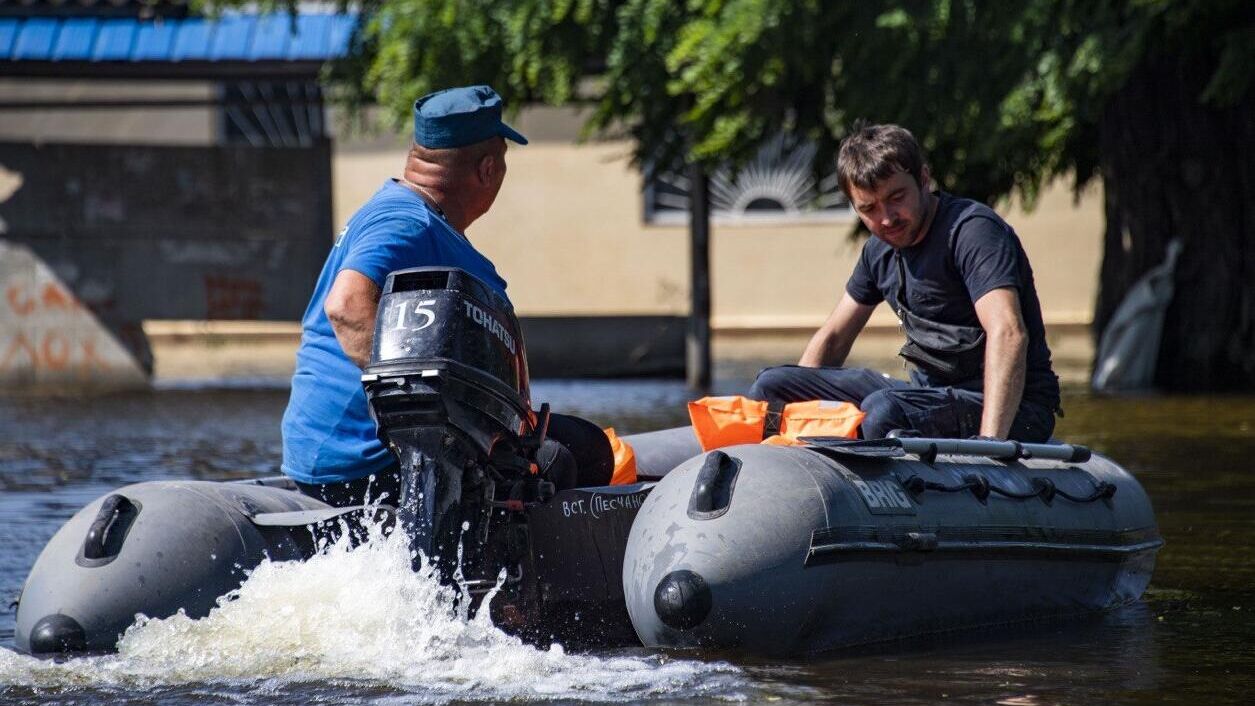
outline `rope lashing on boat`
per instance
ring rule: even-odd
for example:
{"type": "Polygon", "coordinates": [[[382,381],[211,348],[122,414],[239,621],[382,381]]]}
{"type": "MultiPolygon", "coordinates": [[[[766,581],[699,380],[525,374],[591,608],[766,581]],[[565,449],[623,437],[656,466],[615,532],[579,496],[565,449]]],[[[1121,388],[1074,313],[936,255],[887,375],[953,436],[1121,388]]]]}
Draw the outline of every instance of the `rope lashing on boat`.
{"type": "Polygon", "coordinates": [[[1055,497],[1062,497],[1075,503],[1088,503],[1113,497],[1117,489],[1117,485],[1104,481],[1097,482],[1089,495],[1075,495],[1059,488],[1051,479],[1043,477],[1032,477],[1033,491],[1019,491],[1002,487],[990,481],[987,477],[976,474],[964,475],[961,484],[951,485],[929,480],[913,475],[901,481],[904,488],[912,495],[918,495],[929,490],[950,493],[962,492],[970,490],[975,498],[984,504],[992,493],[1008,498],[1025,500],[1039,497],[1047,504],[1051,503],[1055,497]]]}

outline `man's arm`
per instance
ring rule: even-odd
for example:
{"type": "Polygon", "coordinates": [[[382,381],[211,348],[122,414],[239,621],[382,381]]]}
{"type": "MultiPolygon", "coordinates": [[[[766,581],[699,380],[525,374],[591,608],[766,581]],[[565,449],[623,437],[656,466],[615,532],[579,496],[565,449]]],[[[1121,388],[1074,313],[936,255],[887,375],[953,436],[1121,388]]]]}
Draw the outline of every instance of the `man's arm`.
{"type": "Polygon", "coordinates": [[[855,339],[868,320],[875,307],[857,302],[846,292],[842,297],[830,315],[809,342],[800,359],[798,364],[805,367],[838,366],[843,364],[855,339]]]}
{"type": "Polygon", "coordinates": [[[998,288],[988,292],[975,302],[975,311],[986,336],[984,383],[984,402],[980,431],[980,435],[1002,439],[1006,439],[1020,403],[1024,387],[1028,341],[1019,303],[1018,292],[1015,288],[998,288]]]}
{"type": "Polygon", "coordinates": [[[368,362],[373,339],[373,333],[380,294],[380,288],[369,278],[356,270],[344,269],[338,273],[326,298],[324,308],[337,339],[347,356],[359,367],[364,367],[368,362]]]}

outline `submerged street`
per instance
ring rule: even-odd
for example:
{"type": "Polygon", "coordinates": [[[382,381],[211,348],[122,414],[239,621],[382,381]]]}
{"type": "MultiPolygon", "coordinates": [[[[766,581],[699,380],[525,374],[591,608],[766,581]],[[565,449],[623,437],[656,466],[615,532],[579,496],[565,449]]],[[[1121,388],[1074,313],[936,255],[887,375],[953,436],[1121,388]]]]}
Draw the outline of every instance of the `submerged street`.
{"type": "MultiPolygon", "coordinates": [[[[1066,394],[1057,436],[1110,456],[1134,474],[1150,493],[1165,544],[1145,601],[1093,620],[1061,624],[1022,626],[851,650],[816,660],[762,663],[709,654],[652,652],[639,649],[578,654],[526,647],[488,625],[451,616],[431,580],[388,570],[387,548],[322,557],[305,565],[270,565],[249,580],[241,599],[206,621],[159,621],[135,632],[120,654],[50,663],[14,653],[13,612],[0,616],[0,694],[6,703],[305,703],[316,700],[374,703],[486,700],[721,702],[729,700],[858,703],[1138,704],[1163,702],[1242,703],[1253,684],[1255,658],[1247,646],[1255,630],[1255,604],[1248,599],[1255,580],[1255,479],[1249,471],[1255,448],[1255,398],[1214,396],[1101,398],[1075,391],[1066,394]],[[371,611],[365,603],[329,619],[320,611],[342,593],[399,601],[371,611]]],[[[0,595],[10,604],[47,539],[82,505],[122,484],[161,479],[227,480],[276,474],[279,454],[279,424],[287,389],[213,389],[174,386],[150,392],[77,399],[48,397],[0,399],[0,595]]],[[[538,381],[533,383],[533,398],[626,434],[683,424],[688,393],[678,381],[538,381]]],[[[729,380],[721,391],[732,392],[745,382],[729,380]]]]}

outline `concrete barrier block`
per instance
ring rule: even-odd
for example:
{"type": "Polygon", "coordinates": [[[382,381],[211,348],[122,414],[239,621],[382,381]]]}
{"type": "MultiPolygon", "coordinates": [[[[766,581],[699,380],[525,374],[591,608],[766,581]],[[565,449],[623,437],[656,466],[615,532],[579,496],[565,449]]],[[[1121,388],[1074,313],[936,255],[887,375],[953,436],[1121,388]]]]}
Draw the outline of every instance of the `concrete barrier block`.
{"type": "Polygon", "coordinates": [[[143,367],[106,326],[74,294],[49,266],[23,245],[0,239],[0,389],[53,388],[62,384],[72,384],[78,387],[134,388],[148,386],[148,376],[143,367]]]}

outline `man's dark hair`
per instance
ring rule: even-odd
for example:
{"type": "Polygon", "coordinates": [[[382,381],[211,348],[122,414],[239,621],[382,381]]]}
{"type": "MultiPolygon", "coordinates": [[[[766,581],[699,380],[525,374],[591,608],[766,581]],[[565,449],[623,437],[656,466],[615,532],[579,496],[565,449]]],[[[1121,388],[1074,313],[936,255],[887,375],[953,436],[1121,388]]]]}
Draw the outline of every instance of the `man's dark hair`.
{"type": "Polygon", "coordinates": [[[922,170],[925,163],[922,151],[914,136],[906,129],[896,125],[856,125],[853,132],[842,141],[838,154],[837,167],[840,188],[849,197],[851,186],[871,191],[877,184],[898,172],[908,172],[921,187],[922,170]]]}

